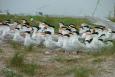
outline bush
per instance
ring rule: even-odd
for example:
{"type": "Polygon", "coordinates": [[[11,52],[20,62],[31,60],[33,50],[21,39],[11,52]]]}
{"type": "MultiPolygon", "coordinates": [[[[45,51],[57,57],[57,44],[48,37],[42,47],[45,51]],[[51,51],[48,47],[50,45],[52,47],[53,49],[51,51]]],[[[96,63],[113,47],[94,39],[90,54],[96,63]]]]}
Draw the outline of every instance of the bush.
{"type": "Polygon", "coordinates": [[[13,66],[18,67],[22,67],[22,66],[24,63],[24,55],[21,53],[17,52],[13,57],[11,60],[10,65],[13,66]]]}

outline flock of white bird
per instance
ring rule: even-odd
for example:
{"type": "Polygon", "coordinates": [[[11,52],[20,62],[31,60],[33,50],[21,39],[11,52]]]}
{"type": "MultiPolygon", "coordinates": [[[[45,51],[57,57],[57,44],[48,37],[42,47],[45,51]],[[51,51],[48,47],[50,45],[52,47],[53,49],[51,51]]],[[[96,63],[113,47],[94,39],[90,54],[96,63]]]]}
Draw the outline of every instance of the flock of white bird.
{"type": "Polygon", "coordinates": [[[64,26],[64,24],[63,23],[59,23],[59,29],[58,33],[55,33],[55,28],[50,26],[43,22],[41,22],[40,21],[39,26],[35,27],[30,27],[26,20],[24,20],[23,19],[22,24],[16,22],[10,23],[10,21],[6,21],[5,23],[1,23],[0,28],[0,39],[2,42],[5,38],[6,39],[10,40],[9,39],[22,44],[25,46],[36,45],[42,45],[50,49],[54,49],[61,48],[65,50],[67,52],[74,51],[74,52],[78,51],[89,50],[96,50],[100,49],[104,47],[112,47],[113,45],[112,41],[113,39],[111,38],[112,36],[115,32],[110,29],[103,26],[93,27],[93,28],[89,25],[84,23],[78,28],[80,29],[76,29],[74,25],[64,26]]]}

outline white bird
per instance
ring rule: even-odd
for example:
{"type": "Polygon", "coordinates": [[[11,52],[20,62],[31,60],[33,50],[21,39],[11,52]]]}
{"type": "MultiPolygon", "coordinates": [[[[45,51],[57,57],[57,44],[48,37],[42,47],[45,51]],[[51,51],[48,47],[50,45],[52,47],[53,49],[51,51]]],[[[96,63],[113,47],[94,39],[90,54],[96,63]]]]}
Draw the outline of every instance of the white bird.
{"type": "Polygon", "coordinates": [[[44,42],[44,37],[43,33],[38,32],[36,28],[33,30],[33,32],[31,38],[37,42],[38,44],[42,44],[43,40],[44,42]]]}
{"type": "Polygon", "coordinates": [[[80,37],[79,34],[80,33],[73,32],[73,33],[70,38],[71,44],[70,42],[72,49],[73,47],[74,51],[82,51],[84,47],[84,44],[79,41],[78,38],[80,37]]]}
{"type": "Polygon", "coordinates": [[[49,48],[50,49],[60,48],[57,46],[57,42],[52,39],[51,32],[46,32],[45,40],[44,43],[45,47],[49,48]]]}
{"type": "Polygon", "coordinates": [[[50,31],[52,35],[53,33],[54,35],[54,28],[53,27],[49,27],[49,25],[45,31],[50,31]]]}
{"type": "Polygon", "coordinates": [[[24,46],[37,45],[39,45],[41,43],[37,41],[37,40],[32,38],[30,34],[32,33],[30,31],[26,31],[25,33],[24,46]]]}
{"type": "Polygon", "coordinates": [[[1,36],[0,36],[3,40],[4,38],[4,36],[10,31],[10,27],[8,26],[0,26],[0,32],[1,36]]]}
{"type": "Polygon", "coordinates": [[[14,35],[12,40],[16,42],[23,43],[24,41],[24,37],[21,36],[19,28],[16,28],[15,31],[14,35]]]}
{"type": "Polygon", "coordinates": [[[63,45],[63,36],[60,32],[58,35],[57,47],[58,46],[61,48],[63,45]]]}
{"type": "Polygon", "coordinates": [[[67,34],[63,36],[63,46],[62,47],[65,51],[65,53],[69,53],[74,50],[72,46],[71,45],[70,36],[67,34]]]}
{"type": "Polygon", "coordinates": [[[98,35],[94,35],[94,37],[90,39],[85,41],[86,48],[86,52],[88,49],[88,51],[92,51],[93,49],[93,51],[103,48],[105,45],[101,39],[98,39],[98,35]]]}

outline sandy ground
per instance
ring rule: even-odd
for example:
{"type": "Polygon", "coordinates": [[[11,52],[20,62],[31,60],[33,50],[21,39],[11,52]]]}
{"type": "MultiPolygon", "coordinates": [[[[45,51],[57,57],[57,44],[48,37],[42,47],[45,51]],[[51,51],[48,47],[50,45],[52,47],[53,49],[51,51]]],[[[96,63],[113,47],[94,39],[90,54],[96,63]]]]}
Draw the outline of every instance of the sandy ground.
{"type": "MultiPolygon", "coordinates": [[[[34,50],[34,52],[32,51],[25,54],[25,62],[30,63],[35,63],[41,66],[42,69],[39,70],[39,73],[38,73],[34,76],[33,77],[75,77],[72,73],[68,75],[64,75],[60,76],[62,75],[57,76],[55,75],[56,71],[58,73],[62,68],[66,68],[68,65],[68,68],[72,68],[70,67],[76,65],[81,65],[89,67],[93,67],[97,69],[99,71],[94,75],[90,77],[115,77],[115,61],[114,57],[115,55],[109,56],[105,57],[101,56],[102,61],[100,62],[93,62],[93,61],[98,58],[92,57],[91,57],[83,53],[76,55],[67,55],[61,52],[57,52],[48,54],[45,54],[45,51],[48,49],[43,48],[39,49],[38,51],[38,49],[34,50]],[[66,57],[67,62],[63,61],[62,59],[62,62],[59,58],[59,61],[54,59],[56,57],[57,59],[59,55],[60,57],[60,55],[66,57]],[[76,60],[77,58],[78,60],[78,61],[76,60]],[[73,59],[70,59],[71,58],[73,59]]],[[[2,52],[0,52],[0,70],[1,72],[4,67],[5,68],[8,63],[8,61],[12,58],[15,53],[16,49],[12,48],[11,45],[11,44],[3,42],[0,45],[0,50],[1,48],[2,52]]],[[[6,77],[1,73],[0,77],[6,77]]],[[[32,77],[30,76],[26,75],[23,77],[32,77]]],[[[67,69],[64,70],[65,71],[67,69]]]]}

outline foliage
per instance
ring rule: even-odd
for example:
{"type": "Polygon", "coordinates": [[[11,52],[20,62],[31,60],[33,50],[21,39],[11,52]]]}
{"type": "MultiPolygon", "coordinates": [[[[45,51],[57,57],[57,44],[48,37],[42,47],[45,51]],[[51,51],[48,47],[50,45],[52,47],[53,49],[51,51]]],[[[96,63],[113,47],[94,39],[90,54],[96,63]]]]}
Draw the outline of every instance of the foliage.
{"type": "Polygon", "coordinates": [[[13,70],[9,68],[4,68],[2,71],[3,75],[6,77],[23,77],[23,75],[19,74],[18,74],[13,70]]]}
{"type": "Polygon", "coordinates": [[[81,67],[79,68],[80,67],[76,68],[74,73],[74,77],[89,77],[92,73],[93,75],[93,70],[85,67],[81,67]]]}
{"type": "Polygon", "coordinates": [[[4,52],[3,51],[0,47],[0,53],[4,52]]]}
{"type": "Polygon", "coordinates": [[[32,77],[35,73],[37,69],[37,65],[32,63],[32,64],[25,63],[24,60],[24,53],[17,52],[13,57],[10,62],[10,66],[20,70],[22,72],[28,75],[32,75],[32,77]]]}

